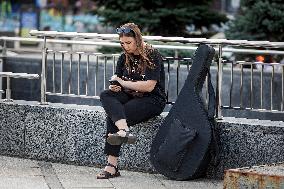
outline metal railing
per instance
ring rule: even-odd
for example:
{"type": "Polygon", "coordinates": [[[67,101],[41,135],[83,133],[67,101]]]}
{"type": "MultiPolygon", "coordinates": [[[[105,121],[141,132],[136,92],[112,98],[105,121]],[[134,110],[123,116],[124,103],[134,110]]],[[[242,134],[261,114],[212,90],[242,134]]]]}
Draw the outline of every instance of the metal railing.
{"type": "MultiPolygon", "coordinates": [[[[31,79],[39,79],[39,75],[37,74],[20,73],[6,72],[0,72],[0,77],[5,77],[6,79],[7,84],[6,93],[6,99],[3,100],[6,102],[12,102],[13,100],[11,98],[11,94],[10,79],[13,78],[31,79]]],[[[0,90],[1,94],[2,92],[2,90],[0,90]]]]}
{"type": "MultiPolygon", "coordinates": [[[[30,41],[42,43],[41,99],[41,104],[46,104],[46,95],[78,96],[84,98],[98,98],[97,94],[98,70],[99,60],[103,59],[104,64],[103,75],[103,86],[106,87],[106,76],[107,78],[106,68],[107,62],[111,60],[113,69],[114,71],[116,59],[118,55],[104,55],[97,53],[69,50],[64,49],[58,50],[48,49],[47,44],[53,43],[60,44],[94,45],[105,46],[121,46],[118,42],[117,35],[107,34],[95,34],[67,32],[58,32],[50,31],[46,32],[40,31],[31,31],[30,34],[41,38],[43,39],[17,38],[0,37],[4,42],[2,54],[4,57],[6,52],[5,47],[6,41],[30,41]],[[46,81],[47,63],[47,56],[52,54],[52,80],[53,86],[51,91],[47,91],[46,81]],[[55,79],[55,61],[56,53],[60,53],[60,82],[60,89],[58,93],[54,87],[55,79]],[[88,91],[90,89],[88,82],[90,75],[90,62],[94,62],[96,70],[94,74],[95,76],[95,95],[90,95],[88,91]],[[69,65],[68,92],[64,93],[63,78],[63,69],[66,56],[70,56],[69,65]],[[84,93],[81,92],[80,70],[83,55],[85,57],[86,61],[85,84],[84,93]],[[74,62],[77,62],[77,92],[72,92],[72,75],[74,62]],[[51,39],[49,38],[70,38],[74,40],[51,39]],[[77,55],[77,60],[73,59],[75,54],[77,55]],[[100,41],[92,41],[95,39],[102,40],[100,41]],[[109,41],[102,41],[104,40],[111,40],[109,41]],[[110,56],[112,58],[108,60],[110,56]]],[[[224,106],[221,101],[222,93],[222,84],[224,60],[223,59],[223,52],[229,52],[249,54],[269,54],[284,55],[283,46],[284,48],[284,42],[253,41],[241,40],[228,40],[224,39],[216,40],[200,38],[167,37],[155,36],[143,36],[144,40],[149,41],[161,41],[166,43],[163,45],[152,45],[156,48],[160,48],[178,50],[176,49],[195,50],[197,44],[204,43],[212,45],[217,51],[218,58],[216,63],[217,65],[216,88],[216,96],[217,108],[216,110],[217,118],[221,118],[222,116],[221,108],[245,108],[243,104],[243,92],[244,88],[243,81],[244,65],[248,64],[251,66],[250,73],[251,71],[250,102],[249,109],[253,109],[253,93],[254,95],[253,84],[254,72],[253,65],[260,65],[262,68],[261,73],[261,92],[260,109],[263,109],[263,68],[266,64],[261,63],[235,61],[231,63],[230,100],[228,106],[224,106]],[[239,65],[240,75],[241,73],[240,90],[240,107],[234,107],[232,104],[232,97],[233,87],[235,83],[233,77],[237,69],[234,69],[235,65],[239,65]],[[176,43],[176,45],[167,45],[166,42],[176,43]],[[250,48],[258,48],[260,47],[266,48],[262,50],[250,48]],[[182,45],[178,44],[182,41],[182,45]],[[241,49],[238,47],[244,47],[241,49]]],[[[181,59],[171,58],[166,58],[166,64],[168,65],[166,73],[167,84],[166,85],[169,90],[170,72],[170,65],[169,61],[174,61],[176,63],[177,74],[176,93],[178,94],[180,87],[178,82],[180,63],[184,61],[187,62],[187,68],[189,71],[190,62],[190,58],[181,59]]],[[[267,64],[267,66],[272,66],[271,79],[271,105],[270,110],[273,110],[273,102],[274,80],[275,68],[276,66],[281,67],[281,75],[282,79],[281,84],[281,106],[280,111],[283,111],[284,95],[283,97],[284,83],[283,79],[284,75],[283,70],[283,65],[277,64],[267,64]]]]}
{"type": "Polygon", "coordinates": [[[275,85],[278,84],[280,89],[277,91],[281,91],[281,100],[279,103],[281,107],[277,109],[283,112],[284,96],[284,64],[276,63],[249,62],[247,61],[238,61],[234,62],[231,62],[230,69],[231,74],[230,81],[230,90],[229,94],[230,98],[229,106],[222,106],[223,108],[246,109],[252,109],[267,110],[274,111],[274,105],[275,103],[273,99],[274,94],[276,89],[275,85]],[[238,64],[239,68],[240,80],[240,89],[239,94],[240,98],[239,105],[234,107],[232,104],[232,97],[233,87],[236,83],[233,78],[236,73],[235,68],[238,64]],[[269,77],[266,84],[270,87],[269,95],[270,101],[270,109],[264,108],[264,83],[265,85],[264,76],[264,72],[269,77]],[[248,76],[249,84],[249,96],[244,97],[244,78],[245,72],[248,76]],[[254,82],[256,78],[260,79],[259,85],[259,94],[255,94],[256,83],[254,82]],[[277,72],[281,77],[281,83],[275,83],[275,76],[277,72]],[[249,103],[248,107],[244,106],[245,97],[249,103]],[[258,104],[255,104],[255,97],[259,97],[258,104]],[[270,71],[264,71],[265,66],[270,71]],[[249,67],[245,70],[244,68],[245,66],[249,67]]]}

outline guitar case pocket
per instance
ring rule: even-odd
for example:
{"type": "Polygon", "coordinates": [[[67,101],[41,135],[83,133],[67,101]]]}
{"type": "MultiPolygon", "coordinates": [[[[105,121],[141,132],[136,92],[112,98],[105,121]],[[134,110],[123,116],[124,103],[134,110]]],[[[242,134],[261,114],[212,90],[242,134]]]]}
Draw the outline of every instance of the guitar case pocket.
{"type": "Polygon", "coordinates": [[[181,166],[183,159],[185,155],[188,151],[189,150],[189,146],[192,142],[196,136],[197,134],[196,130],[192,128],[185,127],[178,119],[174,119],[170,126],[169,131],[164,141],[160,146],[156,154],[156,158],[158,162],[159,162],[173,171],[178,171],[180,166],[181,166]]]}

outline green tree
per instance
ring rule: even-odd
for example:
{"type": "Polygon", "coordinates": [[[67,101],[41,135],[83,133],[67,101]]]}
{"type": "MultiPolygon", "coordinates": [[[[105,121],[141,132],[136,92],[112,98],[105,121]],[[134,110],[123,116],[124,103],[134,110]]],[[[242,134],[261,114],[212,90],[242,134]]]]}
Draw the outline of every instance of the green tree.
{"type": "Polygon", "coordinates": [[[219,25],[227,20],[226,16],[211,9],[210,8],[212,0],[194,0],[190,1],[186,0],[157,0],[153,1],[141,0],[95,0],[98,6],[97,13],[98,15],[103,17],[103,23],[112,26],[117,27],[126,22],[133,22],[139,25],[142,30],[147,32],[152,35],[173,36],[190,36],[186,29],[187,26],[194,25],[196,29],[200,29],[203,27],[209,28],[213,24],[219,25]]]}
{"type": "Polygon", "coordinates": [[[225,32],[227,39],[234,39],[257,40],[280,41],[284,41],[284,7],[283,0],[241,0],[241,7],[239,15],[233,21],[229,23],[229,29],[225,32]]]}

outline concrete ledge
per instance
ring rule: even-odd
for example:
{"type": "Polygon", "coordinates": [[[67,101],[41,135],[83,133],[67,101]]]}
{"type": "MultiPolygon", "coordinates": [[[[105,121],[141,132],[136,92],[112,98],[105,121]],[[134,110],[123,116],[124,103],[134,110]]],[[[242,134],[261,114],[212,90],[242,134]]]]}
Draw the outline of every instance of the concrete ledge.
{"type": "Polygon", "coordinates": [[[224,178],[224,189],[238,188],[242,189],[249,188],[275,188],[279,189],[284,187],[284,167],[283,163],[281,164],[272,164],[268,165],[254,166],[250,168],[246,168],[232,169],[226,170],[224,178]]]}
{"type": "MultiPolygon", "coordinates": [[[[105,115],[104,110],[100,107],[56,104],[52,104],[45,106],[38,105],[38,102],[15,101],[14,104],[0,103],[0,154],[56,162],[84,165],[101,166],[105,164],[106,157],[103,153],[105,128],[105,115]]],[[[219,122],[217,126],[220,139],[220,150],[221,163],[216,167],[210,166],[207,173],[208,177],[217,177],[221,178],[225,169],[235,168],[270,163],[280,162],[284,160],[284,151],[283,147],[284,143],[284,122],[278,121],[252,120],[240,118],[225,118],[219,122]]],[[[165,113],[144,123],[138,124],[131,129],[138,137],[137,145],[125,145],[122,149],[122,154],[119,168],[147,172],[154,172],[153,168],[150,163],[149,156],[150,146],[160,124],[166,115],[165,113]]]]}
{"type": "Polygon", "coordinates": [[[210,167],[208,171],[208,176],[211,177],[215,175],[220,178],[223,176],[223,172],[228,169],[260,165],[271,163],[283,162],[284,158],[284,151],[283,147],[284,143],[284,122],[280,121],[261,120],[255,119],[238,118],[230,117],[224,117],[224,119],[218,121],[218,135],[220,138],[220,158],[221,162],[216,168],[210,167]]]}
{"type": "MultiPolygon", "coordinates": [[[[15,101],[13,104],[0,103],[0,154],[5,155],[16,156],[34,159],[51,161],[55,162],[72,163],[83,165],[94,165],[99,166],[104,165],[106,161],[106,157],[103,153],[104,141],[104,136],[106,131],[105,124],[105,115],[104,110],[100,107],[83,106],[56,104],[52,104],[45,106],[41,106],[36,102],[15,101]]],[[[156,131],[164,116],[159,116],[142,124],[138,124],[131,130],[136,134],[138,138],[136,145],[127,145],[122,149],[121,164],[121,168],[142,171],[153,171],[149,161],[149,154],[151,142],[154,136],[156,131]]]]}

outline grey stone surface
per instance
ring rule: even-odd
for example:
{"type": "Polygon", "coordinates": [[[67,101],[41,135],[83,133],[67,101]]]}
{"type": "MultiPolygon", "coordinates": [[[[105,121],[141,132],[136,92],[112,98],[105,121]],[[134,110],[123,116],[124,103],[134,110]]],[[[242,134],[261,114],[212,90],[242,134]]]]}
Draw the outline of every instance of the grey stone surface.
{"type": "Polygon", "coordinates": [[[47,185],[39,167],[36,161],[34,161],[26,159],[21,159],[2,156],[0,156],[0,188],[3,189],[49,189],[48,185],[47,185]]]}
{"type": "Polygon", "coordinates": [[[53,164],[53,168],[54,168],[63,187],[67,189],[76,188],[114,188],[114,185],[109,181],[111,180],[103,180],[105,179],[97,180],[96,178],[96,174],[98,174],[101,170],[97,168],[92,167],[78,166],[62,164],[55,163],[57,164],[53,164]]]}
{"type": "Polygon", "coordinates": [[[44,108],[35,108],[31,109],[27,116],[26,121],[27,127],[26,150],[27,156],[32,158],[47,159],[55,161],[70,161],[83,163],[92,163],[94,160],[99,161],[103,156],[102,152],[104,129],[104,112],[97,111],[75,110],[60,108],[42,107],[44,108]]]}
{"type": "Polygon", "coordinates": [[[5,111],[0,111],[0,121],[1,119],[0,126],[0,150],[2,154],[11,155],[16,155],[23,156],[24,149],[25,145],[25,124],[24,124],[26,116],[26,110],[21,106],[5,104],[0,104],[0,110],[4,110],[5,108],[5,111]]]}
{"type": "Polygon", "coordinates": [[[284,143],[284,122],[280,121],[261,120],[229,117],[224,117],[224,119],[219,121],[217,126],[218,132],[220,139],[220,164],[216,168],[210,167],[208,173],[209,178],[215,174],[219,177],[223,176],[222,174],[223,170],[234,168],[245,167],[249,166],[266,164],[271,163],[284,162],[284,151],[283,147],[284,143]]]}
{"type": "MultiPolygon", "coordinates": [[[[20,134],[24,134],[24,145],[21,152],[22,154],[11,153],[8,155],[17,155],[34,159],[73,163],[85,165],[92,165],[103,166],[107,157],[103,154],[105,130],[105,114],[101,107],[89,107],[86,109],[78,108],[74,105],[62,105],[60,108],[58,104],[51,104],[47,106],[38,106],[35,101],[32,106],[25,102],[20,105],[16,105],[0,103],[0,112],[10,119],[18,120],[25,120],[20,125],[26,129],[20,134]],[[20,118],[13,115],[19,110],[26,112],[20,118]]],[[[151,143],[157,129],[164,116],[160,116],[143,123],[135,125],[132,129],[139,139],[135,145],[129,145],[124,147],[121,154],[121,166],[126,169],[145,171],[154,171],[149,161],[149,152],[151,143]]],[[[9,122],[3,122],[4,127],[9,127],[9,122]]],[[[1,154],[7,154],[4,148],[1,154]]],[[[6,142],[8,143],[13,139],[7,139],[6,142]]]]}
{"type": "Polygon", "coordinates": [[[158,174],[153,174],[121,170],[121,176],[116,178],[108,179],[96,179],[96,176],[101,170],[97,168],[85,166],[78,166],[55,163],[51,163],[42,161],[35,161],[27,159],[23,159],[1,156],[0,157],[0,168],[5,170],[0,175],[0,189],[60,189],[58,188],[66,189],[135,189],[150,189],[154,188],[161,189],[184,188],[189,189],[221,189],[223,185],[222,180],[199,179],[190,181],[176,181],[170,180],[158,174]],[[50,184],[58,181],[61,185],[60,187],[50,184]],[[52,178],[48,172],[52,169],[52,178]],[[48,169],[44,168],[48,163],[48,169]],[[47,178],[48,174],[50,178],[47,178]]]}
{"type": "MultiPolygon", "coordinates": [[[[14,124],[23,129],[17,131],[17,136],[21,136],[17,140],[22,141],[21,146],[14,142],[14,132],[10,132],[5,138],[1,138],[3,144],[9,144],[10,148],[1,145],[1,154],[23,157],[34,159],[73,164],[88,165],[100,167],[104,166],[106,161],[106,157],[103,153],[105,129],[105,113],[101,107],[70,105],[50,104],[46,106],[39,105],[35,102],[16,101],[17,104],[12,104],[0,103],[0,119],[1,127],[6,128],[9,132],[9,126],[14,124]],[[10,149],[18,149],[13,152],[10,149]]],[[[217,123],[217,132],[220,139],[220,164],[216,167],[210,165],[207,175],[209,178],[222,177],[224,169],[235,168],[262,164],[279,162],[284,160],[284,153],[283,149],[284,141],[284,122],[278,121],[258,120],[239,118],[231,118],[225,117],[217,123]]],[[[151,144],[159,125],[163,120],[167,113],[163,113],[162,115],[140,124],[136,125],[130,129],[138,138],[136,145],[127,145],[123,146],[119,165],[123,169],[147,172],[155,172],[149,160],[151,144]]]]}

